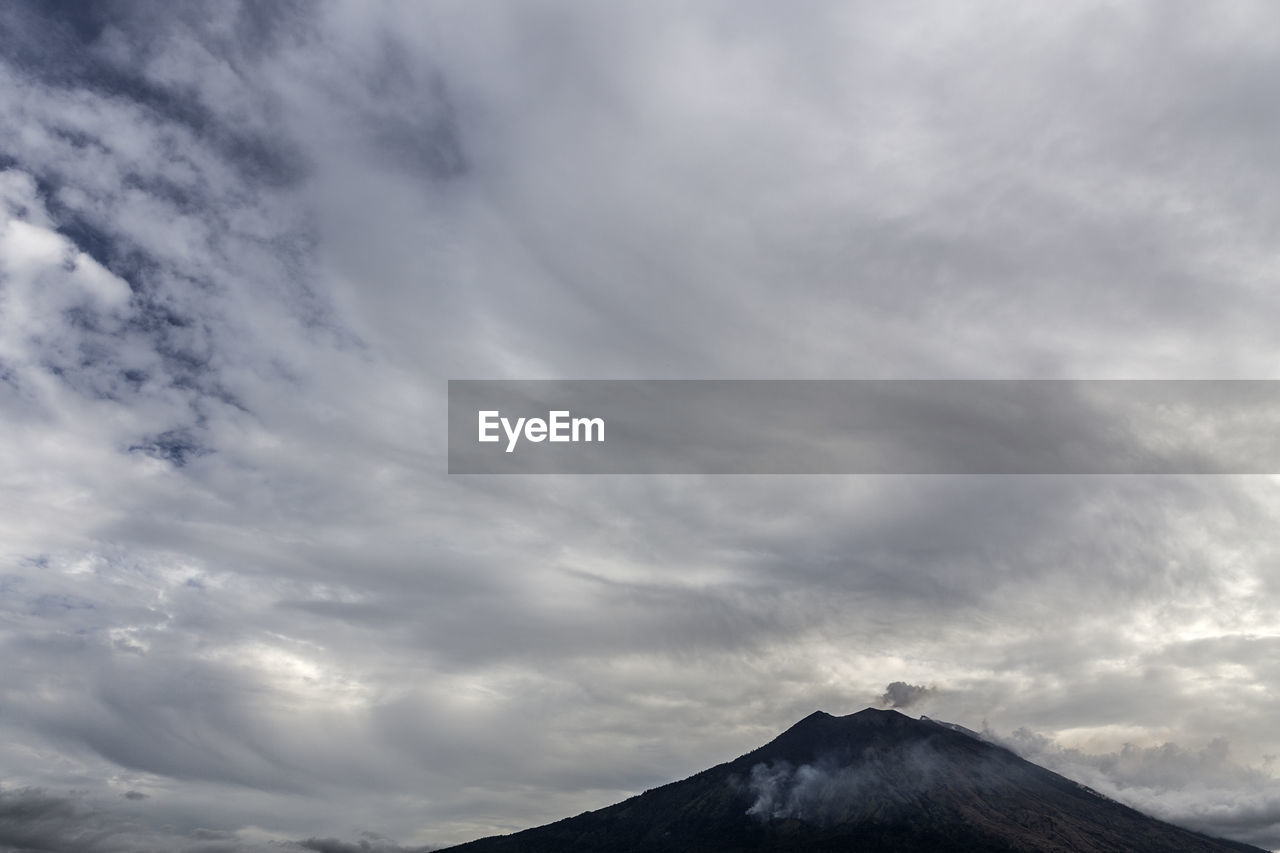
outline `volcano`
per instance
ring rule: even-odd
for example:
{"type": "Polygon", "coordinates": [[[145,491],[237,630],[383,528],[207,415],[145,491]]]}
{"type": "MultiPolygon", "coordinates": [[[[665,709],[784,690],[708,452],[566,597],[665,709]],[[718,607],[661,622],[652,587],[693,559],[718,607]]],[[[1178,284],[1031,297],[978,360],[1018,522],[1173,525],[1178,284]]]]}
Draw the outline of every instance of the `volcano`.
{"type": "Polygon", "coordinates": [[[869,709],[840,718],[816,711],[767,744],[739,758],[608,807],[509,835],[485,838],[448,849],[454,853],[724,853],[731,851],[818,851],[944,853],[1034,851],[1038,853],[1266,853],[1257,847],[1209,837],[1152,818],[1028,761],[958,726],[908,717],[897,712],[869,709]]]}

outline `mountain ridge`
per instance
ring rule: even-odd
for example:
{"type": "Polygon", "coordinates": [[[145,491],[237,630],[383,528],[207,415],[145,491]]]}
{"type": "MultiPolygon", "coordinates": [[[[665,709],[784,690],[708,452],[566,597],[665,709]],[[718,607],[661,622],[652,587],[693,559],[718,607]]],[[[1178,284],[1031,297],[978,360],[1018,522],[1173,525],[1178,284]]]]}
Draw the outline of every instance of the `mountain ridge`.
{"type": "Polygon", "coordinates": [[[895,711],[869,708],[840,718],[817,710],[760,747],[737,758],[607,807],[512,834],[485,838],[447,849],[456,853],[725,853],[732,851],[853,851],[895,853],[1194,853],[1267,853],[1250,845],[1209,837],[1150,817],[1024,759],[966,729],[928,719],[916,720],[895,711]]]}

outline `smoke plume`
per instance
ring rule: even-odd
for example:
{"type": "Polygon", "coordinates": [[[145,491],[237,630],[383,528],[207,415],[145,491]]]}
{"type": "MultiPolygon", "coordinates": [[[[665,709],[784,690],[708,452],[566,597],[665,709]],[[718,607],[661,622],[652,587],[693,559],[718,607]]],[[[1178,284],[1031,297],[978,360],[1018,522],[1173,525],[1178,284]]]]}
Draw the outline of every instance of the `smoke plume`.
{"type": "Polygon", "coordinates": [[[889,684],[880,698],[880,703],[887,707],[897,709],[905,709],[918,703],[936,692],[935,688],[922,685],[916,685],[901,681],[896,681],[889,684]]]}

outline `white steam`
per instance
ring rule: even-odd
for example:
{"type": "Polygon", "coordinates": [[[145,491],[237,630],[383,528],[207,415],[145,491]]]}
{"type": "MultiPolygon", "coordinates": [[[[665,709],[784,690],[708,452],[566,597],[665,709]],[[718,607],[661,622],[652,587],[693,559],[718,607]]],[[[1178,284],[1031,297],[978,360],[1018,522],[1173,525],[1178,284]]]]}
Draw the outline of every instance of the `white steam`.
{"type": "Polygon", "coordinates": [[[795,767],[788,762],[781,761],[768,764],[757,764],[751,769],[748,787],[755,799],[746,813],[762,820],[798,819],[815,825],[831,825],[847,818],[856,808],[873,776],[865,768],[829,767],[811,764],[795,767]]]}

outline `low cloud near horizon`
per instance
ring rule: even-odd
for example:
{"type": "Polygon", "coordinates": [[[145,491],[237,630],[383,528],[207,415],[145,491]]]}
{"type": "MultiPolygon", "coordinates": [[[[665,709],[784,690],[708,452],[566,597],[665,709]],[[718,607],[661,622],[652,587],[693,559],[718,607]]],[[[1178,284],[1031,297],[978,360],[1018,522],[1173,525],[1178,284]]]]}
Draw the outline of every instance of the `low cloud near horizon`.
{"type": "Polygon", "coordinates": [[[770,3],[13,3],[0,12],[0,609],[0,850],[388,850],[442,846],[594,809],[747,752],[817,708],[842,714],[880,703],[1000,734],[1024,754],[1166,819],[1277,849],[1280,600],[1274,540],[1280,501],[1273,477],[449,477],[445,472],[445,391],[448,378],[1277,378],[1280,283],[1273,258],[1280,203],[1273,83],[1280,71],[1280,9],[1263,4],[829,3],[797,10],[770,3]]]}

